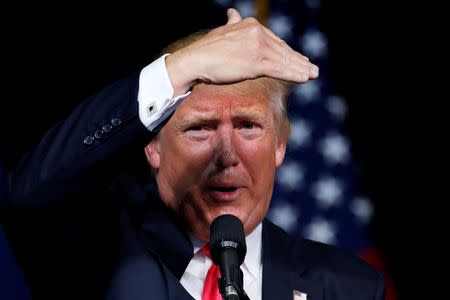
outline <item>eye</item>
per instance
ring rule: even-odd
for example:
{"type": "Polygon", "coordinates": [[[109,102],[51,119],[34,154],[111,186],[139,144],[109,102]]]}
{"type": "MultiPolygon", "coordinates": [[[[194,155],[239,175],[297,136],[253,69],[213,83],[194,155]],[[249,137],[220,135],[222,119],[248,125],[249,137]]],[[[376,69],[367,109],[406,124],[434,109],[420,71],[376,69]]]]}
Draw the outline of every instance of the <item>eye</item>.
{"type": "Polygon", "coordinates": [[[195,125],[190,127],[186,130],[191,131],[199,131],[205,128],[202,127],[204,126],[199,125],[195,125]]]}
{"type": "Polygon", "coordinates": [[[187,127],[184,131],[186,137],[190,140],[195,141],[199,141],[206,140],[212,133],[212,127],[207,124],[193,124],[189,126],[187,126],[187,127]]]}
{"type": "Polygon", "coordinates": [[[243,129],[248,130],[254,129],[257,126],[253,123],[249,122],[243,122],[240,127],[243,129]]]}
{"type": "Polygon", "coordinates": [[[241,136],[247,139],[251,139],[256,138],[262,135],[264,131],[263,130],[263,126],[264,125],[259,122],[257,122],[249,120],[242,120],[244,121],[240,122],[237,129],[238,129],[241,136]]]}

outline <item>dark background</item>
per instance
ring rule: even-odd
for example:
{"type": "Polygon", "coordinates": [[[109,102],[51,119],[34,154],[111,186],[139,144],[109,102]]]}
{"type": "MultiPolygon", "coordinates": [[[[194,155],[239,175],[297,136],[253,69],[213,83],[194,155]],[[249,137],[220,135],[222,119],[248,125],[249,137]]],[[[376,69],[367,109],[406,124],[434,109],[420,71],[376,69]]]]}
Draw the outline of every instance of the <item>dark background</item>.
{"type": "MultiPolygon", "coordinates": [[[[416,100],[419,96],[418,82],[415,78],[412,56],[418,53],[416,39],[411,40],[408,23],[388,1],[367,1],[345,0],[322,2],[323,8],[319,21],[321,29],[328,35],[330,62],[334,85],[347,101],[349,113],[344,129],[351,139],[353,156],[361,166],[364,186],[369,196],[375,203],[376,213],[372,231],[374,239],[384,255],[401,299],[408,299],[412,293],[410,288],[417,279],[417,269],[424,263],[419,249],[424,246],[417,240],[425,233],[420,224],[427,216],[423,209],[424,197],[420,175],[421,165],[421,154],[417,144],[418,136],[426,137],[421,130],[416,100]]],[[[11,7],[3,12],[11,18],[3,21],[2,63],[3,83],[0,124],[1,136],[0,153],[8,168],[35,143],[48,127],[65,116],[84,98],[110,82],[144,66],[153,60],[163,46],[173,39],[213,24],[220,25],[226,21],[225,11],[207,1],[180,2],[155,5],[109,4],[96,8],[82,4],[67,4],[63,7],[11,7]]],[[[432,205],[432,201],[428,200],[427,205],[432,205]]]]}

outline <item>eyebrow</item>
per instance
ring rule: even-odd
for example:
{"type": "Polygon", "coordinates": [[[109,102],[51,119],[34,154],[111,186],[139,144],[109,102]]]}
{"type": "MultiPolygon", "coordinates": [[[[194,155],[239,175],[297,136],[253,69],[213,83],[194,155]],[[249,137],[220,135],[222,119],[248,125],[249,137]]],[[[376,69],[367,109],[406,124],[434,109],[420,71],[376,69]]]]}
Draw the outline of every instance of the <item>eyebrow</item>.
{"type": "Polygon", "coordinates": [[[205,122],[212,122],[216,121],[216,123],[219,119],[218,116],[214,113],[208,113],[196,112],[186,117],[185,117],[178,123],[181,128],[188,126],[192,124],[200,123],[205,122]]]}
{"type": "Polygon", "coordinates": [[[255,109],[251,110],[247,109],[238,109],[237,112],[233,113],[232,115],[232,119],[239,119],[258,120],[263,120],[267,118],[268,114],[263,112],[263,111],[255,109]]]}

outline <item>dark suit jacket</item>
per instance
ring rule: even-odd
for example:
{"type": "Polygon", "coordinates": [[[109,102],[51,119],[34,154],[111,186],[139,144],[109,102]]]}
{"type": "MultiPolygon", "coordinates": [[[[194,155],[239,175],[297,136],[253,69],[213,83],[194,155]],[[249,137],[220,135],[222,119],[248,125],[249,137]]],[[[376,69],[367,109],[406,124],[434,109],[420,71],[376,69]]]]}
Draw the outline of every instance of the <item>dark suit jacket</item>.
{"type": "MultiPolygon", "coordinates": [[[[116,82],[80,104],[66,119],[50,129],[37,146],[10,172],[7,196],[0,200],[0,217],[5,226],[13,249],[25,273],[35,299],[192,299],[178,282],[192,256],[193,248],[180,220],[158,199],[156,191],[143,170],[148,167],[143,156],[143,149],[153,136],[140,122],[137,109],[138,74],[133,74],[126,79],[116,82]]],[[[379,274],[358,259],[334,247],[287,235],[282,229],[265,220],[263,226],[263,299],[292,299],[294,290],[306,293],[309,299],[382,299],[384,291],[383,281],[379,274]]]]}

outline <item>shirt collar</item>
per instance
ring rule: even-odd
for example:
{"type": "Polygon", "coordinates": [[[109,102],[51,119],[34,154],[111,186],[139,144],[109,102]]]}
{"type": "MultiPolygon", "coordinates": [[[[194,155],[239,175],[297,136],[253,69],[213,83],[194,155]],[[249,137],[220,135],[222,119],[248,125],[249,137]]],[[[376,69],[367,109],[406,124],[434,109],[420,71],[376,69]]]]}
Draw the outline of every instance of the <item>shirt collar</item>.
{"type": "Polygon", "coordinates": [[[261,269],[261,265],[262,263],[261,259],[262,239],[262,223],[260,223],[246,238],[247,252],[246,256],[244,260],[243,266],[246,267],[249,272],[252,276],[257,277],[261,269]]]}
{"type": "MultiPolygon", "coordinates": [[[[247,252],[243,263],[243,267],[247,269],[252,276],[257,277],[260,271],[262,262],[261,263],[262,224],[261,222],[250,234],[246,236],[246,240],[247,252]]],[[[189,234],[191,240],[194,247],[193,251],[194,254],[198,252],[205,243],[204,241],[200,240],[193,235],[189,234]]]]}

